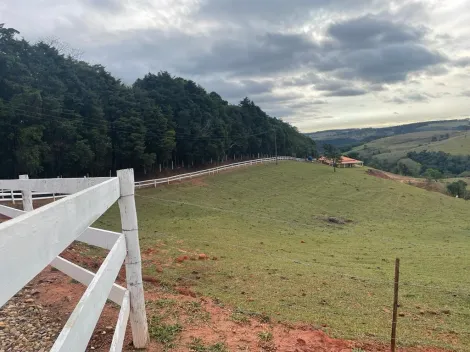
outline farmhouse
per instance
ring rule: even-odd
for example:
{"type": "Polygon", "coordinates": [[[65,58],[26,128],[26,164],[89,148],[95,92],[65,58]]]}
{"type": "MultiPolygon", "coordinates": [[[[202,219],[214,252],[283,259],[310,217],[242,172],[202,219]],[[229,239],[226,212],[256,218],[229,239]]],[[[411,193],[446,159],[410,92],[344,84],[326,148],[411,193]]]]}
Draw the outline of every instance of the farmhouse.
{"type": "MultiPolygon", "coordinates": [[[[344,156],[342,156],[341,160],[337,165],[336,167],[340,168],[361,167],[363,166],[363,161],[358,160],[354,159],[344,156]]],[[[318,159],[318,162],[331,166],[333,166],[333,161],[323,156],[318,159]]]]}

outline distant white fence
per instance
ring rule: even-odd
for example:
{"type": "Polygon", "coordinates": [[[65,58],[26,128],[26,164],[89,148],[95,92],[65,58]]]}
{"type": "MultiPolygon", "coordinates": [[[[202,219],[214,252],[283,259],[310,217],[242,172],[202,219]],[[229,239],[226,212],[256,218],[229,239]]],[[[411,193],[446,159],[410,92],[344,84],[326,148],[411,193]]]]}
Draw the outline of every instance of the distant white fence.
{"type": "MultiPolygon", "coordinates": [[[[136,182],[136,188],[141,188],[154,186],[155,187],[159,184],[170,184],[171,182],[180,181],[206,175],[210,175],[218,173],[227,170],[240,167],[253,165],[272,162],[275,162],[277,157],[267,158],[257,159],[234,163],[194,172],[181,174],[165,178],[161,178],[142,181],[136,182]]],[[[277,158],[280,161],[285,160],[297,160],[296,158],[284,156],[281,156],[277,158]]]]}
{"type": "MultiPolygon", "coordinates": [[[[170,184],[171,182],[180,181],[197,177],[214,174],[227,170],[240,167],[273,162],[277,161],[275,157],[265,158],[251,160],[229,164],[199,171],[181,174],[169,177],[141,181],[135,182],[135,188],[155,187],[160,184],[170,184]]],[[[0,188],[0,202],[13,202],[13,203],[22,201],[22,193],[20,190],[4,189],[0,188]]],[[[67,196],[59,193],[43,192],[33,192],[32,195],[33,200],[42,200],[51,199],[55,200],[67,196]]],[[[303,159],[285,156],[281,156],[277,158],[279,161],[286,160],[290,160],[303,161],[303,159]]]]}
{"type": "Polygon", "coordinates": [[[20,190],[22,194],[23,211],[0,205],[0,214],[14,219],[0,224],[0,281],[2,285],[0,292],[0,308],[5,303],[48,265],[51,265],[88,287],[75,308],[50,351],[85,351],[106,302],[108,298],[121,306],[110,350],[121,352],[128,320],[130,316],[133,340],[135,348],[144,348],[148,341],[148,332],[141,269],[141,261],[134,193],[135,188],[133,170],[119,170],[115,178],[54,179],[27,179],[27,175],[22,175],[19,180],[0,180],[0,189],[9,189],[20,190]],[[80,241],[110,250],[106,258],[96,274],[57,256],[75,240],[80,241]],[[122,233],[114,232],[88,227],[93,223],[117,200],[121,215],[122,233]],[[32,205],[33,195],[38,193],[55,194],[70,194],[59,200],[34,210],[32,205]],[[127,289],[114,283],[125,260],[127,289]]]}

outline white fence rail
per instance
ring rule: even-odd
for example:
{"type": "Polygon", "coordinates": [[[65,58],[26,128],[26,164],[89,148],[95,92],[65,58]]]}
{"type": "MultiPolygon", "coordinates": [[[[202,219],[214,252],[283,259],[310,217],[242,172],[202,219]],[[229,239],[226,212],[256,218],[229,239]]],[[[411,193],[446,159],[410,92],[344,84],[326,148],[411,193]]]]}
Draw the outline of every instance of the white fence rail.
{"type": "MultiPolygon", "coordinates": [[[[218,173],[222,171],[240,167],[272,162],[276,161],[275,157],[250,160],[229,164],[199,171],[181,174],[169,177],[141,181],[135,182],[135,188],[154,187],[160,184],[169,184],[172,182],[188,179],[205,175],[209,175],[218,173]]],[[[22,201],[22,192],[17,188],[18,184],[18,180],[9,180],[11,181],[5,189],[0,188],[0,202],[13,202],[13,203],[22,201]]],[[[60,193],[48,192],[34,192],[33,190],[32,195],[33,200],[59,199],[65,197],[67,192],[60,193]]],[[[278,161],[289,160],[304,161],[302,159],[284,156],[277,157],[278,161]]],[[[101,180],[105,178],[87,178],[75,180],[80,180],[85,184],[90,184],[89,180],[101,180]]],[[[57,179],[59,185],[59,181],[65,179],[57,179]]],[[[45,188],[40,185],[41,190],[45,188]]]]}
{"type": "MultiPolygon", "coordinates": [[[[275,157],[258,159],[257,159],[240,162],[224,165],[217,167],[194,172],[177,175],[165,178],[161,178],[142,181],[136,182],[136,188],[141,188],[155,186],[159,184],[170,184],[171,182],[180,181],[197,177],[205,175],[209,175],[218,173],[222,171],[229,170],[235,168],[265,163],[273,162],[277,161],[276,160],[275,157]]],[[[277,160],[281,161],[284,160],[296,160],[292,157],[283,156],[279,156],[277,160]]]]}
{"type": "Polygon", "coordinates": [[[149,341],[142,282],[140,253],[134,195],[135,184],[132,170],[118,170],[118,177],[113,178],[67,179],[52,179],[28,180],[25,175],[19,180],[0,180],[0,189],[12,188],[21,192],[23,205],[32,203],[34,191],[51,193],[73,193],[60,200],[28,212],[0,205],[0,213],[13,219],[0,224],[0,281],[2,285],[0,292],[0,308],[6,302],[48,265],[55,267],[88,287],[63,328],[51,351],[84,351],[92,335],[107,299],[121,305],[121,309],[112,342],[111,351],[121,351],[128,319],[130,317],[134,347],[143,349],[149,341]],[[96,274],[57,256],[71,244],[75,239],[111,250],[96,274]],[[122,234],[88,227],[96,220],[117,200],[121,211],[122,234]],[[127,289],[114,283],[124,260],[126,267],[127,289]]]}

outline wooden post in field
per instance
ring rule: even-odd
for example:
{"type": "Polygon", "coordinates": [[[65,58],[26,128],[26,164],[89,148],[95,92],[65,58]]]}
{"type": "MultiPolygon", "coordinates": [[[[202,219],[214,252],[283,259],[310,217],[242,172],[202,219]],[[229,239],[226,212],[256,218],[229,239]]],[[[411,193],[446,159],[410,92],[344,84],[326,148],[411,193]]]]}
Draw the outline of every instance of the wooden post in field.
{"type": "Polygon", "coordinates": [[[127,285],[130,295],[130,318],[134,348],[146,348],[149,338],[148,331],[148,327],[146,315],[144,294],[141,265],[141,257],[138,234],[138,225],[136,208],[134,194],[134,174],[133,169],[117,170],[117,177],[119,178],[120,190],[120,196],[118,203],[121,217],[122,231],[126,239],[127,255],[125,260],[127,285]]]}
{"type": "Polygon", "coordinates": [[[397,325],[398,305],[398,300],[399,278],[399,273],[400,259],[396,257],[395,266],[395,270],[394,291],[393,314],[392,321],[391,344],[391,352],[395,352],[396,348],[396,329],[397,325]]]}
{"type": "MultiPolygon", "coordinates": [[[[26,211],[32,211],[33,209],[32,194],[31,190],[23,190],[22,192],[22,196],[23,210],[26,211]]],[[[21,175],[20,174],[19,179],[23,179],[25,180],[29,179],[28,175],[27,174],[25,175],[21,175]]]]}

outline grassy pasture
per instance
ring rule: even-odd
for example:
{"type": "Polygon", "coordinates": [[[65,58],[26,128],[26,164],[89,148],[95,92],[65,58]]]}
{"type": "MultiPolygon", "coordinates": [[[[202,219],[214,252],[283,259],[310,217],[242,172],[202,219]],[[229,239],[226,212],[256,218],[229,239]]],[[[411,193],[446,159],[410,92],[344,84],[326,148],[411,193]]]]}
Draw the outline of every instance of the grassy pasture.
{"type": "MultiPolygon", "coordinates": [[[[275,320],[310,323],[323,328],[335,337],[388,341],[390,332],[394,263],[395,256],[401,258],[400,316],[398,326],[399,342],[404,345],[433,345],[465,351],[470,345],[470,225],[468,218],[470,203],[396,182],[372,177],[365,174],[365,168],[333,170],[326,166],[309,163],[282,162],[278,165],[262,165],[174,185],[139,190],[136,197],[142,250],[157,249],[154,254],[144,256],[144,272],[170,285],[187,286],[202,295],[217,298],[221,302],[248,312],[260,312],[275,320]],[[178,264],[174,259],[185,254],[191,257],[200,253],[206,254],[211,260],[188,260],[178,264]],[[344,224],[330,223],[328,216],[344,220],[344,224]],[[163,266],[163,272],[156,272],[159,265],[163,266]]],[[[98,221],[97,226],[116,230],[120,228],[118,209],[114,207],[98,221]]]]}
{"type": "Polygon", "coordinates": [[[408,153],[413,151],[418,152],[425,150],[438,152],[439,151],[455,155],[470,155],[470,137],[467,137],[465,132],[447,131],[427,131],[404,134],[383,138],[367,143],[366,150],[363,145],[351,149],[357,152],[363,157],[369,157],[373,155],[373,157],[382,161],[386,160],[391,163],[395,163],[399,160],[406,157],[408,153]],[[432,141],[432,137],[442,135],[448,133],[450,138],[436,141],[432,141]]]}
{"type": "Polygon", "coordinates": [[[435,142],[429,145],[427,149],[429,151],[443,151],[443,152],[455,155],[470,155],[470,136],[464,133],[457,136],[450,138],[446,140],[435,142]]]}

